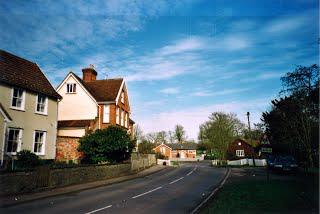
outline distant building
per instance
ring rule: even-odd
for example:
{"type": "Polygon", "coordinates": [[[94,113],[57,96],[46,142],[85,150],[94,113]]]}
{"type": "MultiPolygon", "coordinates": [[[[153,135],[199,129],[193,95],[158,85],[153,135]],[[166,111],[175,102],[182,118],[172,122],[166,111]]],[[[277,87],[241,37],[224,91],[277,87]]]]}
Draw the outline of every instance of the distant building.
{"type": "Polygon", "coordinates": [[[255,155],[255,152],[253,147],[245,141],[241,139],[236,139],[231,143],[229,144],[227,152],[228,159],[233,159],[248,158],[252,158],[253,155],[255,155]]]}
{"type": "Polygon", "coordinates": [[[55,90],[38,66],[37,64],[2,50],[0,50],[0,146],[1,152],[0,157],[2,166],[6,159],[14,158],[16,153],[24,149],[32,151],[41,158],[46,159],[54,159],[56,152],[57,123],[58,101],[61,97],[55,90]]]}
{"type": "Polygon", "coordinates": [[[69,73],[57,88],[57,92],[63,97],[63,101],[59,102],[58,123],[57,160],[78,160],[82,154],[77,151],[78,143],[79,138],[98,129],[102,129],[112,125],[118,126],[127,129],[128,133],[133,134],[133,129],[134,121],[130,117],[131,111],[129,101],[128,93],[125,82],[123,78],[97,80],[97,73],[93,66],[82,69],[83,77],[82,79],[72,72],[69,73]]]}
{"type": "Polygon", "coordinates": [[[163,143],[154,148],[154,150],[156,153],[160,153],[169,159],[176,158],[196,158],[196,152],[197,144],[195,143],[181,143],[165,144],[163,143]]]}

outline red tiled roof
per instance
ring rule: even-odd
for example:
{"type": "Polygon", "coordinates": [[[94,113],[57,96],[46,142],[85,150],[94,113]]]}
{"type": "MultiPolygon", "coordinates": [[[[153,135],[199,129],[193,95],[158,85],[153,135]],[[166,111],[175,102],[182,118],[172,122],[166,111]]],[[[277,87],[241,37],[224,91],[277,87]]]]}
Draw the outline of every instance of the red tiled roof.
{"type": "Polygon", "coordinates": [[[58,128],[62,128],[65,127],[63,128],[72,127],[85,127],[90,126],[91,122],[94,122],[94,120],[66,120],[62,121],[58,121],[58,128]]]}
{"type": "Polygon", "coordinates": [[[97,102],[101,102],[116,101],[116,99],[122,83],[123,82],[123,78],[111,79],[100,80],[96,80],[91,82],[85,82],[79,77],[75,74],[73,72],[73,74],[82,84],[96,100],[97,102]]]}
{"type": "Polygon", "coordinates": [[[43,94],[53,98],[60,99],[62,98],[55,90],[38,66],[34,63],[27,60],[14,55],[3,50],[0,50],[0,82],[6,84],[23,88],[34,92],[43,94]]]}

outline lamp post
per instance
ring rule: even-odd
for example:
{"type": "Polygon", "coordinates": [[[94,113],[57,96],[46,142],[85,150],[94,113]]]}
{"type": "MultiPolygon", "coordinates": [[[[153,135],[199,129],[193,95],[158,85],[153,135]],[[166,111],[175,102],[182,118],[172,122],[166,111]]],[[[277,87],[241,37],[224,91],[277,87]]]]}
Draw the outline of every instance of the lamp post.
{"type": "MultiPolygon", "coordinates": [[[[250,112],[247,112],[248,125],[249,133],[249,140],[252,145],[251,133],[250,118],[250,112]]],[[[253,166],[255,166],[254,154],[254,152],[252,156],[253,166]]]]}

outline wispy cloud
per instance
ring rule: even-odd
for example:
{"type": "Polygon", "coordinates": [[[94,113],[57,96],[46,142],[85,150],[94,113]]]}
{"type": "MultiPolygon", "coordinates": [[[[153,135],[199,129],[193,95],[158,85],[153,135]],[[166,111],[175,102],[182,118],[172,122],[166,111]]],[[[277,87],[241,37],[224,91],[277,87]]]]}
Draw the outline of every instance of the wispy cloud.
{"type": "Polygon", "coordinates": [[[197,37],[192,37],[184,39],[178,41],[174,44],[168,45],[160,49],[160,55],[168,55],[173,54],[184,53],[190,51],[194,51],[204,49],[206,46],[207,48],[206,43],[203,38],[197,37]]]}
{"type": "Polygon", "coordinates": [[[180,91],[178,87],[169,87],[167,88],[161,89],[160,92],[164,94],[178,94],[180,91]]]}
{"type": "Polygon", "coordinates": [[[266,73],[259,74],[256,76],[244,78],[242,78],[238,81],[243,82],[252,82],[264,80],[274,79],[278,79],[285,74],[282,72],[264,72],[266,73]]]}
{"type": "Polygon", "coordinates": [[[251,89],[249,88],[239,88],[235,89],[228,89],[216,91],[211,91],[205,90],[194,92],[189,95],[193,96],[197,96],[202,97],[213,96],[230,95],[239,93],[248,91],[251,89]]]}

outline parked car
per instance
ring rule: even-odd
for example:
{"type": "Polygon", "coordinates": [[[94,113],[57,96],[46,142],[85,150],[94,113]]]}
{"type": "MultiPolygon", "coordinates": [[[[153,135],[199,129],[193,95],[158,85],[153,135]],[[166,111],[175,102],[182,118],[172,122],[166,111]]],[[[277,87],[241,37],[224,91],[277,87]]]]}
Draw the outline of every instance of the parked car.
{"type": "Polygon", "coordinates": [[[275,158],[273,164],[273,169],[280,171],[295,171],[298,167],[297,163],[294,158],[293,156],[289,155],[280,155],[276,157],[275,158]]]}
{"type": "Polygon", "coordinates": [[[276,156],[271,154],[267,156],[266,160],[267,162],[267,166],[272,169],[274,167],[274,163],[276,158],[276,156]]]}

